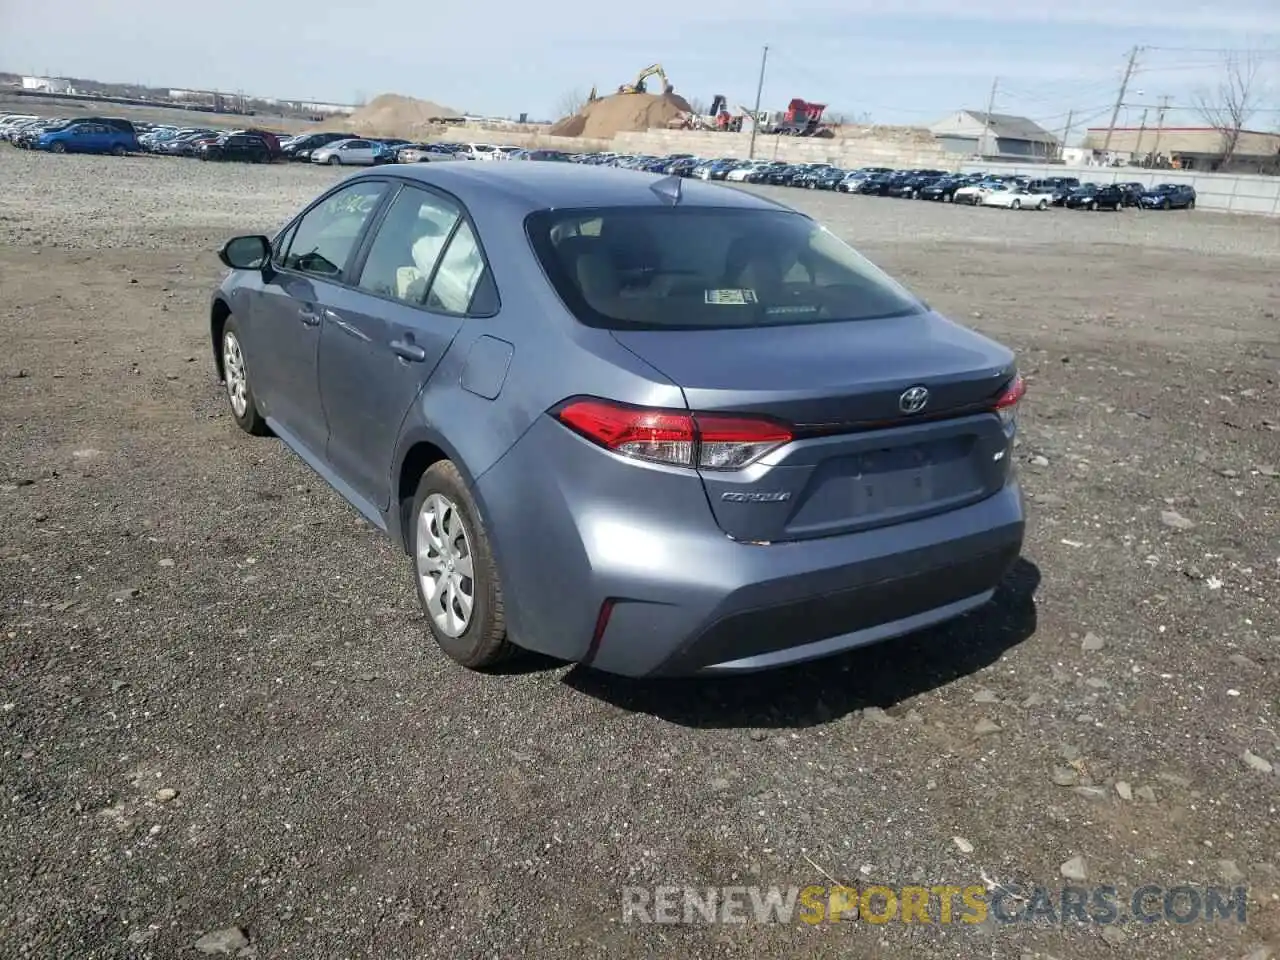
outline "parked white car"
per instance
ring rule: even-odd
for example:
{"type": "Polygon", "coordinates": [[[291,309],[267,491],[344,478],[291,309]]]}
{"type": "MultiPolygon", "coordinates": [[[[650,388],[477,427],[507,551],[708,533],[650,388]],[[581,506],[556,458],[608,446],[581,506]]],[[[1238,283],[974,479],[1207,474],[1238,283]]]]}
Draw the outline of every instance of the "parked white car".
{"type": "Polygon", "coordinates": [[[396,152],[396,158],[399,163],[415,163],[449,161],[455,161],[459,159],[455,152],[438,146],[427,144],[414,144],[398,148],[396,152]]]}
{"type": "Polygon", "coordinates": [[[359,139],[347,139],[333,142],[313,151],[310,158],[312,163],[335,165],[352,165],[371,166],[377,164],[382,157],[384,148],[367,140],[359,139]]]}
{"type": "Polygon", "coordinates": [[[521,152],[523,148],[517,146],[505,145],[495,147],[495,155],[492,159],[504,160],[511,159],[513,155],[521,152]]]}
{"type": "Polygon", "coordinates": [[[746,182],[750,174],[758,170],[764,169],[768,164],[765,162],[756,162],[744,166],[738,167],[729,171],[726,175],[725,180],[731,182],[746,182]]]}
{"type": "Polygon", "coordinates": [[[957,190],[953,195],[953,202],[959,204],[969,204],[976,205],[981,204],[986,193],[990,192],[995,185],[991,183],[975,183],[957,190]]]}
{"type": "Polygon", "coordinates": [[[1022,186],[994,186],[982,195],[979,201],[981,205],[1016,210],[1022,209],[1047,210],[1051,203],[1051,197],[1042,193],[1033,193],[1022,186]]]}
{"type": "Polygon", "coordinates": [[[498,159],[499,149],[492,144],[476,143],[469,143],[463,145],[458,152],[459,156],[464,159],[490,161],[498,159]]]}

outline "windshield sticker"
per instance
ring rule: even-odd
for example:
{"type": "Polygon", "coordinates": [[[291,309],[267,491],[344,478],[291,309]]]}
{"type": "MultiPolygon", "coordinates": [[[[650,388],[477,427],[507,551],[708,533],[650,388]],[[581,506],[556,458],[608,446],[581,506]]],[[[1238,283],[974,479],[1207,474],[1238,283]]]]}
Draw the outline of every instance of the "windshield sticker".
{"type": "Polygon", "coordinates": [[[706,304],[727,305],[743,305],[757,303],[758,299],[754,290],[746,289],[716,289],[705,291],[705,300],[706,304]]]}

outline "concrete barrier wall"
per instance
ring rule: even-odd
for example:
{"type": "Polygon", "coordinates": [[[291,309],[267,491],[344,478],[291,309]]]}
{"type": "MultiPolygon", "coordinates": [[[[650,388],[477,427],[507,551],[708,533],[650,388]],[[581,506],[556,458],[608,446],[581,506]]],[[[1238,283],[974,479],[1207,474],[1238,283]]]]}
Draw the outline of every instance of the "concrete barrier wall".
{"type": "Polygon", "coordinates": [[[1135,182],[1150,186],[1160,183],[1184,183],[1193,186],[1197,194],[1197,208],[1224,212],[1259,215],[1280,216],[1280,177],[1242,174],[1224,174],[1169,170],[1150,170],[1128,167],[1114,167],[973,163],[961,163],[962,171],[1022,174],[1033,177],[1070,176],[1093,183],[1135,182]]]}
{"type": "MultiPolygon", "coordinates": [[[[569,153],[604,151],[660,155],[687,153],[703,157],[748,157],[751,135],[680,130],[655,130],[620,133],[610,140],[558,137],[542,133],[513,130],[478,130],[473,127],[451,126],[441,129],[439,138],[452,142],[491,141],[529,147],[562,150],[569,153]]],[[[961,158],[943,151],[936,142],[926,138],[896,140],[880,137],[853,137],[837,139],[757,136],[755,148],[756,158],[785,160],[789,162],[824,162],[847,168],[872,166],[956,169],[961,158]]]]}

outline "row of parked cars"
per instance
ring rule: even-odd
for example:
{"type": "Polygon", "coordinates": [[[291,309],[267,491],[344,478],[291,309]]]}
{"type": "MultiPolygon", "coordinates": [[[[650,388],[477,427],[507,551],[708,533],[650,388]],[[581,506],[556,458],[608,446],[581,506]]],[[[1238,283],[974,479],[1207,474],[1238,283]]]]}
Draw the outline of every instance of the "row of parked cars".
{"type": "Polygon", "coordinates": [[[1196,201],[1195,188],[1182,184],[1160,184],[1150,188],[1140,183],[1098,184],[1064,176],[1043,178],[1009,174],[959,173],[933,169],[896,170],[880,166],[848,170],[820,162],[793,164],[780,160],[706,159],[687,154],[658,157],[602,153],[571,157],[575,161],[713,181],[763,184],[867,195],[1042,211],[1054,206],[1090,210],[1118,210],[1134,207],[1148,209],[1194,209],[1196,201]]]}
{"type": "Polygon", "coordinates": [[[339,132],[317,132],[288,137],[268,130],[252,128],[232,130],[133,122],[118,118],[44,118],[28,115],[0,115],[0,138],[24,148],[63,152],[109,153],[119,155],[138,152],[199,159],[267,163],[277,161],[299,161],[330,165],[368,166],[386,163],[415,163],[448,160],[523,160],[568,161],[568,155],[555,150],[528,150],[513,146],[482,143],[420,143],[401,138],[362,138],[339,132]]]}
{"type": "Polygon", "coordinates": [[[89,152],[122,155],[133,152],[259,163],[287,160],[334,166],[449,161],[537,160],[603,165],[705,180],[760,184],[1016,209],[1045,210],[1053,206],[1087,210],[1158,209],[1194,209],[1197,200],[1194,188],[1185,184],[1083,183],[1071,176],[1040,178],[1011,174],[959,173],[933,169],[895,170],[879,166],[848,170],[820,162],[793,164],[780,160],[707,159],[684,153],[661,157],[600,153],[569,155],[558,151],[481,143],[417,143],[401,138],[365,138],[339,132],[314,132],[286,138],[264,129],[221,130],[140,123],[105,117],[51,119],[13,115],[0,117],[0,136],[18,146],[55,152],[89,152]]]}

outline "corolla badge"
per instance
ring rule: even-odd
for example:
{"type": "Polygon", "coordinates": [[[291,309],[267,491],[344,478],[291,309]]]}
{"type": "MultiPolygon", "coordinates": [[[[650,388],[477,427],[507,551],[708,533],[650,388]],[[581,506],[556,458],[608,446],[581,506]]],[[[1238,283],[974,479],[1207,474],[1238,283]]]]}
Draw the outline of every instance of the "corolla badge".
{"type": "Polygon", "coordinates": [[[903,413],[912,414],[919,413],[926,407],[929,397],[929,391],[924,386],[913,386],[902,393],[899,399],[899,408],[903,413]]]}

